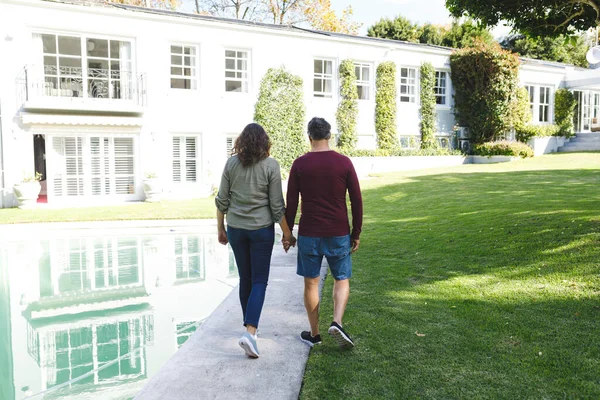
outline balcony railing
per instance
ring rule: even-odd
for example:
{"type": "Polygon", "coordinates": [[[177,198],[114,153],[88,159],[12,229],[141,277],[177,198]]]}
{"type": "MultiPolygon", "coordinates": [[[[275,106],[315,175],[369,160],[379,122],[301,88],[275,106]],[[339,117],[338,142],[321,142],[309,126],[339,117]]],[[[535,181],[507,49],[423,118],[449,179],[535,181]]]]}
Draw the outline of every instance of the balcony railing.
{"type": "Polygon", "coordinates": [[[146,106],[145,74],[136,75],[130,71],[111,70],[94,68],[85,69],[76,67],[46,66],[41,67],[33,66],[26,66],[19,75],[16,81],[18,102],[26,108],[78,108],[83,105],[90,109],[102,109],[106,106],[112,106],[128,104],[140,108],[146,106]]]}

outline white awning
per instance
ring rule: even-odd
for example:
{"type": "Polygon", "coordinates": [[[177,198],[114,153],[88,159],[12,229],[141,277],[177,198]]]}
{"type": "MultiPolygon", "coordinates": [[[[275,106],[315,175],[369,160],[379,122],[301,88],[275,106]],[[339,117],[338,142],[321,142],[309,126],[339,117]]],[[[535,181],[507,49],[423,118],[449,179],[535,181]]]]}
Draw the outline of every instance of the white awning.
{"type": "Polygon", "coordinates": [[[87,116],[67,115],[45,114],[39,114],[21,113],[21,120],[24,125],[59,125],[82,126],[133,126],[137,127],[142,126],[143,118],[139,117],[125,117],[103,116],[87,116]]]}
{"type": "Polygon", "coordinates": [[[600,69],[590,69],[588,70],[582,70],[572,71],[568,73],[565,82],[567,87],[571,89],[577,89],[586,87],[591,88],[596,88],[600,87],[600,69]]]}

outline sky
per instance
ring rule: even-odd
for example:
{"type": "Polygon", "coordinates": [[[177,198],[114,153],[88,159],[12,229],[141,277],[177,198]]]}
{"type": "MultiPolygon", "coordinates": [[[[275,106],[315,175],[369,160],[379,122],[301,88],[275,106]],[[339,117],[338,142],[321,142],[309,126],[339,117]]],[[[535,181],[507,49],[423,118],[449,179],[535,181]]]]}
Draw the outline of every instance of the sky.
{"type": "MultiPolygon", "coordinates": [[[[428,22],[435,24],[446,24],[452,22],[449,13],[445,7],[445,0],[331,0],[332,6],[340,16],[342,11],[349,6],[352,6],[354,13],[353,20],[363,24],[359,32],[360,35],[366,35],[368,27],[379,21],[383,16],[392,19],[399,15],[406,17],[414,23],[424,24],[428,22]]],[[[494,35],[497,37],[505,35],[511,30],[506,27],[500,27],[493,30],[494,35]]],[[[189,11],[193,10],[193,0],[182,0],[182,11],[189,11]]]]}

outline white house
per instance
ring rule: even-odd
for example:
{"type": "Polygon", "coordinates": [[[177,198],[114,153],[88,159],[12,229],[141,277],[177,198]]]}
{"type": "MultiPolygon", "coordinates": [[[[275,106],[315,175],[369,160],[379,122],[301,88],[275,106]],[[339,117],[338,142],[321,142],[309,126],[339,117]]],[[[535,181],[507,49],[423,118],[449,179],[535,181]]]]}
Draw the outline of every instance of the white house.
{"type": "MultiPolygon", "coordinates": [[[[419,132],[419,66],[426,61],[433,64],[437,72],[437,128],[439,138],[448,137],[454,130],[453,101],[448,48],[313,31],[299,28],[256,23],[88,1],[0,0],[0,116],[0,167],[1,207],[15,206],[12,186],[36,171],[43,173],[42,200],[54,205],[103,204],[143,199],[142,181],[148,173],[158,174],[168,197],[190,197],[207,195],[218,180],[233,139],[252,119],[260,81],[269,68],[283,66],[303,78],[307,117],[323,116],[335,125],[335,112],[339,101],[337,67],[343,59],[355,60],[360,96],[358,126],[359,147],[374,148],[375,69],[381,61],[393,61],[397,64],[398,128],[400,143],[407,148],[419,132]]],[[[524,60],[521,79],[530,91],[534,120],[540,123],[553,122],[553,93],[557,88],[567,86],[579,90],[578,131],[590,130],[600,111],[600,83],[586,70],[563,64],[524,60]]]]}

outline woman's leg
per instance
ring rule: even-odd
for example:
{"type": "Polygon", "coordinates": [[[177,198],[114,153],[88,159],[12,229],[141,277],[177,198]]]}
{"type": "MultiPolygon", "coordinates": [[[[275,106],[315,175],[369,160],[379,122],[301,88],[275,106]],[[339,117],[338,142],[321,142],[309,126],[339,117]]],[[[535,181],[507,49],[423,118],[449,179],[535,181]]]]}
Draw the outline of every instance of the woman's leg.
{"type": "Polygon", "coordinates": [[[246,325],[245,321],[246,317],[248,301],[251,293],[252,285],[251,260],[250,253],[250,242],[248,236],[248,231],[241,229],[231,227],[227,227],[227,235],[234,254],[238,270],[240,280],[239,287],[239,296],[243,314],[244,321],[244,325],[246,325]]]}
{"type": "Polygon", "coordinates": [[[252,289],[248,301],[248,305],[245,322],[249,328],[254,327],[248,331],[253,334],[259,322],[261,313],[265,298],[266,289],[268,282],[270,270],[271,257],[274,244],[274,225],[250,233],[250,249],[252,289]]]}

